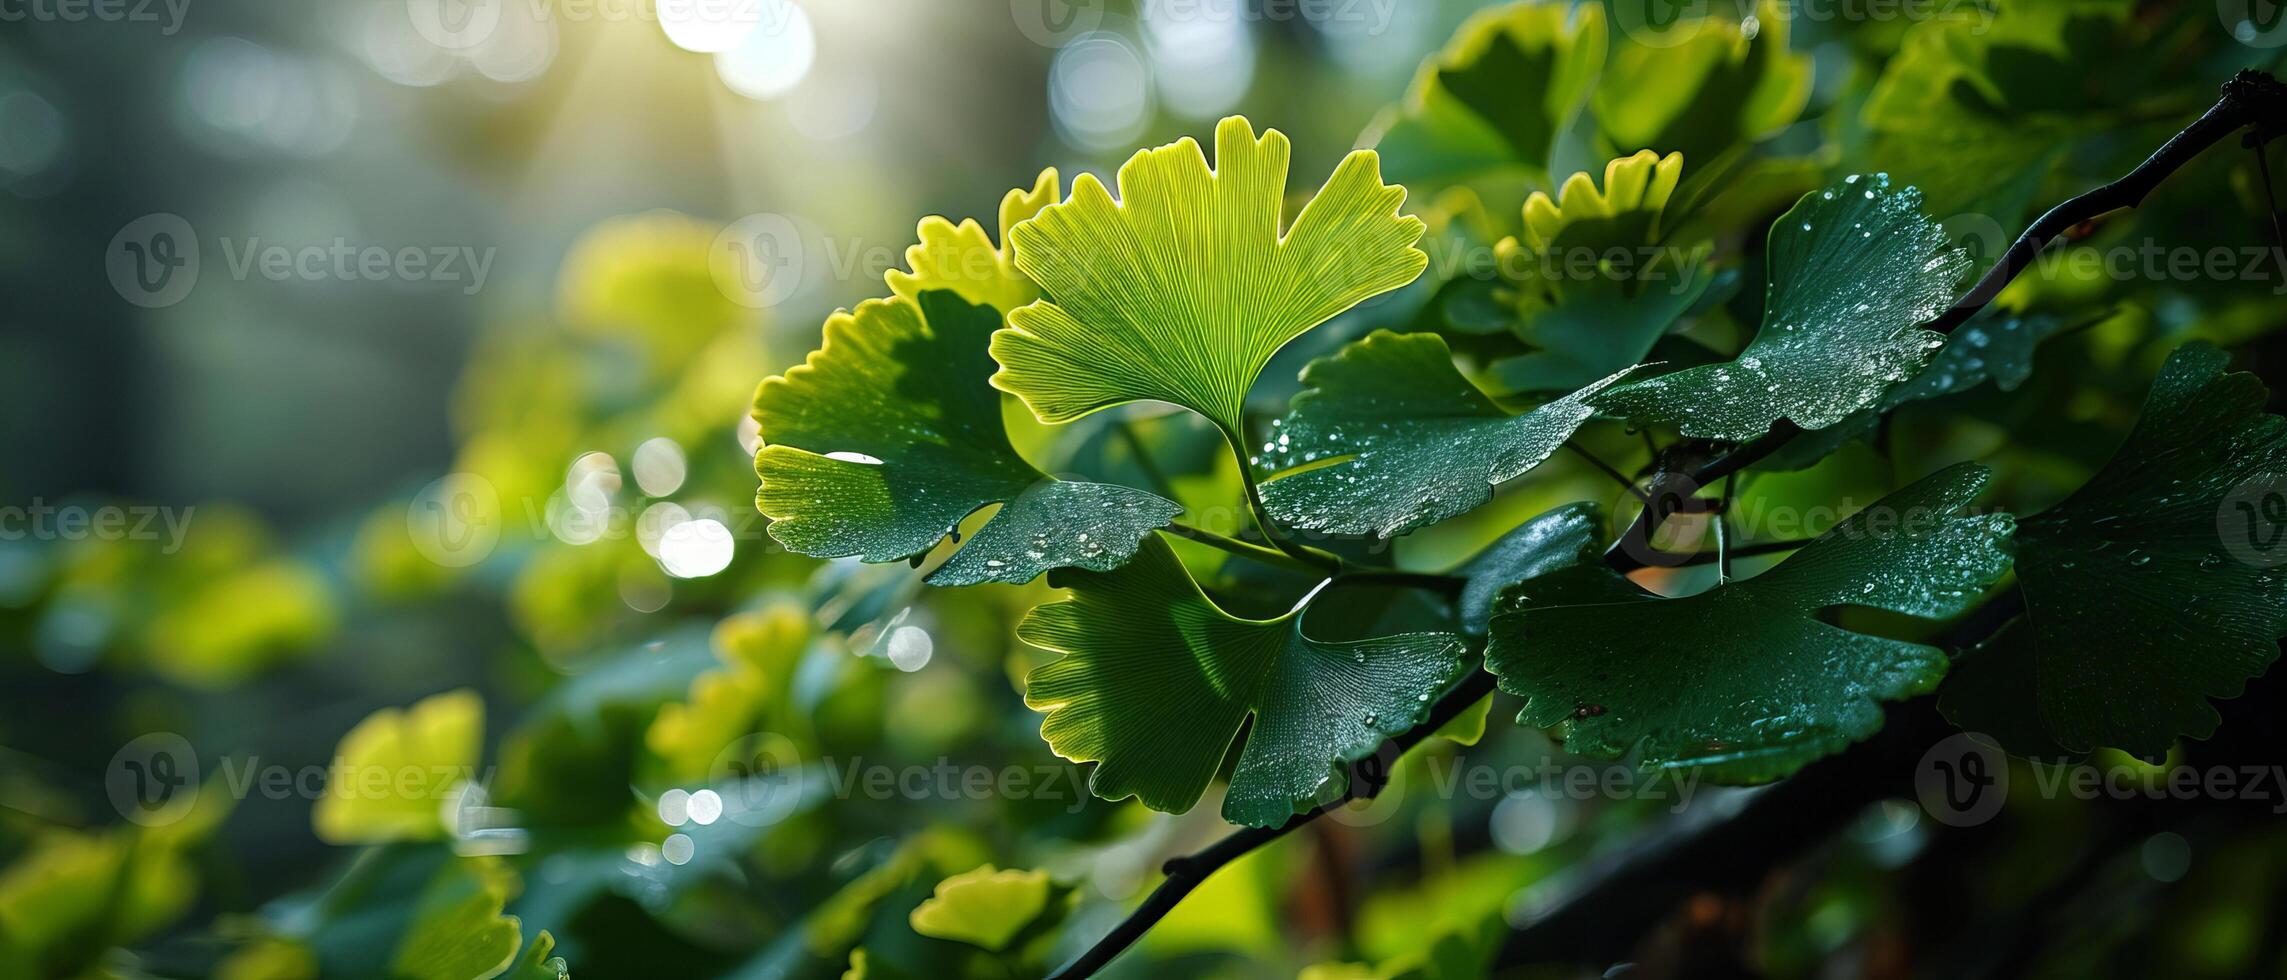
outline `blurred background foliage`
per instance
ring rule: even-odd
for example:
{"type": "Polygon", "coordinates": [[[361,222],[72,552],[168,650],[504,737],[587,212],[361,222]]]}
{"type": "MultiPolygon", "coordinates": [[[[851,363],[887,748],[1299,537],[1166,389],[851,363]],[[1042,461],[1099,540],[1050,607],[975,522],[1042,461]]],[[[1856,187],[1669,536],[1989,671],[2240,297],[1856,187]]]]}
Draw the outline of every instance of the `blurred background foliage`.
{"type": "MultiPolygon", "coordinates": [[[[1763,229],[1797,197],[1844,173],[1888,171],[1985,264],[2043,206],[2117,176],[2202,110],[2231,71],[2280,59],[2209,4],[2080,0],[1931,4],[1923,17],[1849,17],[1817,4],[1463,3],[777,3],[786,24],[737,44],[630,6],[506,3],[484,43],[455,48],[422,36],[401,3],[270,4],[199,0],[165,23],[31,22],[0,33],[1,496],[57,506],[161,506],[183,524],[177,540],[0,540],[0,975],[363,975],[1022,976],[1085,948],[1155,881],[1158,863],[1222,833],[1214,801],[1178,817],[1083,798],[1080,771],[1049,754],[1017,685],[1039,656],[1012,635],[1046,585],[925,591],[919,569],[806,559],[774,546],[753,506],[754,384],[802,359],[830,310],[883,294],[921,215],[979,219],[1045,167],[1106,174],[1135,147],[1201,134],[1231,111],[1291,135],[1300,192],[1354,145],[1374,146],[1430,227],[1431,273],[1282,351],[1250,406],[1277,415],[1302,364],[1380,325],[1442,332],[1487,387],[1523,399],[1607,370],[1533,359],[1567,329],[1631,324],[1616,362],[1724,358],[1759,321],[1763,229]],[[336,242],[488,254],[484,283],[233,276],[228,251],[336,242]],[[182,216],[206,247],[202,278],[182,303],[143,310],[112,289],[99,260],[123,224],[159,211],[182,216]],[[1668,245],[1688,296],[1621,279],[1566,287],[1467,268],[1469,255],[1668,245]],[[206,791],[149,825],[115,807],[121,760],[155,732],[187,742],[206,791]],[[757,213],[791,228],[801,274],[757,293],[725,278],[718,234],[757,213]],[[833,792],[854,760],[900,773],[946,765],[1025,773],[1035,792],[833,792]],[[328,781],[359,766],[477,773],[408,798],[343,797],[328,781]],[[1606,164],[1643,150],[1661,191],[1610,202],[1606,164]],[[233,780],[259,767],[350,767],[283,793],[233,780]]],[[[2130,964],[2242,976],[2286,967],[2277,928],[2287,836],[2244,823],[2150,836],[2100,834],[2073,802],[2019,799],[1995,825],[1963,833],[1892,800],[1775,875],[1749,903],[1693,904],[1646,951],[1647,970],[1685,964],[1706,934],[1733,938],[1721,960],[1775,976],[1942,971],[2008,953],[2023,970],[2064,976],[2130,964]],[[2071,931],[1997,954],[1972,924],[1991,918],[2046,934],[2052,903],[2075,903],[2071,931]]],[[[1666,800],[1432,792],[1455,764],[1581,767],[1501,703],[1483,741],[1438,741],[1401,762],[1392,793],[1237,862],[1184,903],[1117,969],[1201,976],[1453,976],[1480,972],[1506,929],[1561,893],[1569,870],[1753,793],[1705,788],[1681,818],[1666,800]]],[[[1968,455],[1996,466],[1996,492],[2030,508],[2065,495],[2110,453],[2165,352],[2207,337],[2269,374],[2286,268],[2259,279],[2047,274],[2021,280],[2002,305],[2061,324],[2028,381],[1937,398],[1746,484],[1745,508],[1850,507],[1968,455]]],[[[1051,429],[1011,410],[1016,445],[1041,469],[1160,490],[1216,530],[1238,531],[1239,476],[1208,426],[1138,407],[1051,429]]],[[[2147,207],[2077,230],[2065,248],[2276,245],[2253,156],[2226,146],[2171,180],[2147,207]]],[[[1628,518],[1623,493],[1564,455],[1478,511],[1394,542],[1404,568],[1449,568],[1531,514],[1586,498],[1628,518]]],[[[1281,612],[1310,583],[1179,541],[1180,555],[1235,613],[1281,612]]],[[[1359,608],[1312,620],[1330,635],[1406,611],[1359,608]]],[[[1706,587],[1711,569],[1645,574],[1671,593],[1706,587]]],[[[1635,435],[1590,440],[1607,459],[1644,461],[1635,435]]]]}

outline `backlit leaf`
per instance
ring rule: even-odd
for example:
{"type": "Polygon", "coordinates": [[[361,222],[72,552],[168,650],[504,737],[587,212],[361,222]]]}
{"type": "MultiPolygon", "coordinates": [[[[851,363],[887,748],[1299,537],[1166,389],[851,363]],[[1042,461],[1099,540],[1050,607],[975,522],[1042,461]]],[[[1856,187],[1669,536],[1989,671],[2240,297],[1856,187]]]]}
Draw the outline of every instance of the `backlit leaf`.
{"type": "Polygon", "coordinates": [[[483,703],[474,691],[463,689],[432,696],[405,709],[385,708],[373,713],[342,737],[329,770],[332,780],[311,811],[317,837],[332,844],[366,844],[440,838],[448,831],[444,818],[451,796],[461,780],[475,777],[484,722],[483,703]]]}
{"type": "Polygon", "coordinates": [[[1581,110],[1604,61],[1607,44],[1603,9],[1593,4],[1577,6],[1536,2],[1506,4],[1476,13],[1459,28],[1443,50],[1424,63],[1402,103],[1383,112],[1360,143],[1377,149],[1391,178],[1406,183],[1455,181],[1482,172],[1516,169],[1545,180],[1554,146],[1581,110]]]}
{"type": "Polygon", "coordinates": [[[1039,290],[1015,265],[1014,244],[1008,242],[1008,230],[1058,200],[1060,183],[1056,168],[1043,170],[1030,190],[1009,190],[1000,204],[998,219],[1003,245],[996,245],[975,219],[965,219],[957,225],[935,214],[922,220],[918,228],[918,243],[908,248],[905,255],[910,271],[890,270],[885,279],[896,295],[916,300],[925,290],[950,289],[972,304],[989,306],[1006,313],[1039,298],[1039,290]]]}
{"type": "Polygon", "coordinates": [[[1241,431],[1244,396],[1274,352],[1301,333],[1358,303],[1415,280],[1428,260],[1414,245],[1424,231],[1421,220],[1397,213],[1405,191],[1382,183],[1371,150],[1347,155],[1315,197],[1286,226],[1282,221],[1290,147],[1285,135],[1270,129],[1258,138],[1244,118],[1231,116],[1217,126],[1214,170],[1192,139],[1138,153],[1120,168],[1118,201],[1090,174],[1077,178],[1071,197],[1011,230],[1017,265],[1051,297],[1010,313],[1011,326],[992,337],[991,353],[1001,366],[991,383],[1022,398],[1042,420],[1059,424],[1111,406],[1142,400],[1164,400],[1199,412],[1233,435],[1241,431]]]}
{"type": "Polygon", "coordinates": [[[1001,324],[1000,313],[939,289],[915,299],[874,300],[828,319],[823,347],[786,375],[763,382],[753,410],[766,444],[755,461],[762,483],[757,499],[774,538],[798,554],[887,562],[924,554],[979,507],[1003,505],[972,542],[930,576],[933,584],[1023,583],[1059,565],[1109,570],[1131,555],[1139,538],[1177,515],[1177,505],[1148,493],[1115,486],[1054,481],[1027,463],[1011,446],[1001,419],[1000,396],[988,383],[987,337],[1001,324]]]}
{"type": "Polygon", "coordinates": [[[921,935],[970,943],[987,950],[1000,950],[1048,907],[1052,886],[1048,872],[1036,870],[1000,870],[988,865],[941,880],[931,897],[915,908],[909,917],[913,930],[921,935]]]}

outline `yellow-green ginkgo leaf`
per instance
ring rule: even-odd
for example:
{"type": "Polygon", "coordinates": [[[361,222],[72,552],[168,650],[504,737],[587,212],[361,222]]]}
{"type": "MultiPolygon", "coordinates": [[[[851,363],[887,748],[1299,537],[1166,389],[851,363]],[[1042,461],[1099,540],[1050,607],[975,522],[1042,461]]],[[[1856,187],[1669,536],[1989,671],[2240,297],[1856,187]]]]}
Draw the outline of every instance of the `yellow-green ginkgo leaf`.
{"type": "Polygon", "coordinates": [[[1607,44],[1606,23],[1601,6],[1522,1],[1479,11],[1464,22],[1444,49],[1423,64],[1403,103],[1382,112],[1360,142],[1379,151],[1391,178],[1408,183],[1456,181],[1483,172],[1515,168],[1532,177],[1547,173],[1552,150],[1579,113],[1603,65],[1607,44]]]}
{"type": "Polygon", "coordinates": [[[1143,400],[1167,401],[1204,414],[1237,441],[1246,393],[1272,354],[1295,337],[1364,300],[1412,282],[1427,265],[1426,255],[1414,247],[1425,227],[1419,219],[1398,213],[1405,191],[1382,183],[1373,151],[1353,151],[1281,233],[1290,144],[1276,129],[1257,137],[1245,118],[1231,116],[1217,126],[1214,169],[1193,139],[1139,152],[1119,169],[1119,200],[1090,174],[1077,178],[1070,198],[1011,230],[1017,265],[1051,297],[1010,313],[1011,326],[993,335],[990,352],[1001,367],[991,383],[1020,397],[1042,420],[1059,424],[1114,405],[1143,400]]]}
{"type": "Polygon", "coordinates": [[[945,879],[937,885],[933,895],[914,909],[909,918],[912,929],[921,935],[964,942],[992,951],[1000,950],[1047,909],[1053,885],[1046,870],[1003,870],[987,865],[945,879]]]}
{"type": "Polygon", "coordinates": [[[1806,430],[1823,429],[1875,404],[1890,387],[1921,372],[1944,344],[1944,336],[1919,327],[1945,309],[1969,263],[1965,253],[1949,246],[1941,227],[1922,212],[1919,194],[1912,188],[1892,190],[1885,175],[1854,176],[1806,196],[1774,223],[1769,236],[1770,271],[1763,324],[1756,336],[1731,362],[1703,365],[1611,389],[1597,400],[1598,409],[1640,425],[1670,425],[1688,437],[1743,441],[1761,436],[1783,417],[1806,430]]]}
{"type": "Polygon", "coordinates": [[[554,955],[555,940],[550,932],[542,930],[527,946],[511,971],[504,975],[511,980],[569,980],[570,974],[567,962],[562,956],[554,955]]]}
{"type": "Polygon", "coordinates": [[[1657,341],[1696,303],[1714,279],[1706,262],[1713,249],[1704,242],[1689,245],[1663,242],[1666,213],[1683,173],[1683,155],[1644,151],[1607,162],[1601,186],[1584,171],[1567,179],[1555,197],[1536,191],[1524,203],[1522,236],[1503,239],[1494,249],[1503,289],[1515,308],[1514,332],[1535,350],[1492,363],[1488,371],[1506,391],[1569,392],[1643,361],[1657,341]]]}
{"type": "Polygon", "coordinates": [[[317,837],[333,844],[366,844],[439,838],[447,833],[446,812],[460,784],[474,777],[481,747],[484,707],[475,691],[463,689],[432,696],[406,709],[384,708],[367,717],[345,735],[337,747],[325,795],[315,803],[312,818],[317,837]]]}
{"type": "Polygon", "coordinates": [[[885,277],[894,294],[912,299],[931,289],[951,289],[973,304],[993,307],[1005,313],[1040,298],[1039,288],[1016,267],[1014,243],[1008,242],[1009,230],[1059,199],[1059,171],[1053,168],[1042,171],[1031,190],[1015,189],[1005,195],[999,207],[999,230],[1005,245],[997,245],[975,219],[965,219],[957,225],[942,216],[925,217],[918,226],[919,241],[905,251],[909,270],[890,270],[885,277]]]}
{"type": "Polygon", "coordinates": [[[1745,21],[1726,14],[1678,19],[1674,0],[1607,0],[1617,31],[1590,105],[1603,139],[1615,154],[1644,149],[1672,150],[1712,165],[1796,121],[1812,94],[1813,66],[1810,55],[1790,49],[1791,13],[1774,0],[1761,0],[1745,21]]]}
{"type": "Polygon", "coordinates": [[[521,926],[518,917],[501,914],[507,903],[521,888],[515,872],[497,857],[450,858],[419,899],[410,925],[399,941],[388,974],[413,980],[487,980],[508,971],[521,944],[521,926]]]}
{"type": "Polygon", "coordinates": [[[1342,766],[1371,754],[1384,739],[1412,728],[1465,668],[1462,640],[1451,633],[1412,633],[1341,642],[1319,641],[1303,634],[1301,609],[1267,621],[1231,617],[1204,595],[1163,540],[1155,536],[1128,565],[1113,573],[1059,573],[1050,583],[1073,591],[1069,600],[1036,607],[1017,627],[1020,640],[1063,657],[1031,672],[1025,694],[1028,706],[1047,714],[1040,731],[1054,752],[1073,761],[1097,763],[1090,790],[1106,800],[1134,796],[1153,809],[1180,813],[1197,803],[1242,726],[1253,720],[1223,808],[1226,819],[1251,826],[1274,826],[1344,785],[1342,766]]]}
{"type": "Polygon", "coordinates": [[[916,299],[873,300],[827,320],[824,345],[802,365],[762,383],[753,408],[765,445],[757,457],[759,510],[773,519],[769,534],[792,551],[815,557],[857,556],[874,563],[924,555],[974,511],[991,504],[1002,506],[969,543],[931,574],[931,584],[1023,583],[1054,567],[1073,566],[1107,571],[1129,558],[1140,538],[1174,518],[1181,507],[1152,494],[1124,487],[1050,479],[1023,459],[1010,444],[1001,416],[1001,396],[986,380],[992,368],[985,346],[1002,317],[990,306],[972,305],[949,290],[930,290],[916,299]]]}

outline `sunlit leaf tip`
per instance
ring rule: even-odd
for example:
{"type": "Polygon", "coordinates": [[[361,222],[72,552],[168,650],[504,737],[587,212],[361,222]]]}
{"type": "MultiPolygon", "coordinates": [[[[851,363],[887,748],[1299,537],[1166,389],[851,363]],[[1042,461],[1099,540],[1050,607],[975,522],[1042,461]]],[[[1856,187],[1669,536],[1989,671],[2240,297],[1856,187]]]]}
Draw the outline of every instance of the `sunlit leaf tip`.
{"type": "Polygon", "coordinates": [[[1173,519],[1181,507],[1149,493],[1116,486],[1052,480],[1024,460],[1011,446],[1001,419],[1000,394],[988,384],[987,338],[1002,320],[997,310],[933,289],[914,299],[873,300],[828,319],[823,346],[783,376],[765,381],[756,395],[755,413],[765,445],[757,455],[758,508],[773,520],[768,532],[789,550],[817,557],[858,556],[868,562],[898,561],[926,553],[977,509],[999,503],[1000,511],[929,579],[934,584],[1022,583],[1060,565],[1109,570],[1126,559],[1142,536],[1173,519]]]}
{"type": "Polygon", "coordinates": [[[1857,632],[1815,618],[1824,608],[1853,605],[1935,620],[1968,610],[2010,566],[2011,515],[1962,513],[1989,479],[1984,468],[1964,463],[1932,475],[1861,510],[1767,573],[1682,599],[1656,599],[1597,565],[1559,572],[1520,587],[1492,624],[1486,661],[1504,689],[1527,698],[1518,722],[1539,727],[1565,726],[1567,751],[1608,758],[1634,752],[1646,767],[1709,766],[1726,782],[1773,779],[1875,732],[1882,722],[1880,703],[1928,693],[1946,672],[1946,654],[1935,647],[1857,632]]]}
{"type": "Polygon", "coordinates": [[[908,919],[912,929],[920,935],[968,943],[989,950],[1000,950],[1049,908],[1053,884],[1048,873],[1042,870],[998,869],[989,864],[939,881],[931,897],[913,909],[908,919]]]}
{"type": "Polygon", "coordinates": [[[317,837],[332,844],[364,844],[441,838],[448,830],[444,818],[448,800],[458,783],[443,777],[452,774],[473,775],[479,758],[484,716],[483,703],[474,690],[462,689],[432,696],[405,709],[383,708],[364,719],[342,737],[329,770],[334,779],[365,780],[380,772],[392,777],[379,792],[368,792],[365,783],[331,787],[313,806],[312,819],[317,837]],[[401,784],[397,777],[408,771],[422,775],[417,785],[401,784]]]}
{"type": "Polygon", "coordinates": [[[1233,116],[1217,126],[1214,168],[1191,138],[1136,153],[1118,172],[1118,200],[1091,174],[1080,175],[1069,198],[1011,229],[1016,265],[1050,297],[1011,312],[1009,326],[992,337],[993,385],[1018,396],[1045,422],[1067,422],[1106,407],[1141,400],[1163,400],[1197,411],[1232,433],[1240,432],[1244,396],[1272,354],[1299,334],[1370,297],[1406,285],[1425,269],[1427,256],[1413,246],[1425,229],[1420,219],[1398,213],[1406,192],[1382,182],[1373,151],[1351,152],[1289,225],[1283,220],[1290,146],[1276,129],[1257,136],[1245,118],[1233,116]]]}
{"type": "Polygon", "coordinates": [[[1038,288],[1017,268],[1008,230],[1059,199],[1061,183],[1057,169],[1044,169],[1030,189],[1011,189],[1004,197],[998,210],[999,245],[976,220],[965,218],[957,224],[941,216],[924,217],[917,229],[918,242],[905,251],[908,270],[889,270],[885,279],[895,295],[912,298],[932,289],[950,289],[971,303],[994,307],[1005,314],[1040,297],[1038,288]]]}
{"type": "Polygon", "coordinates": [[[1020,640],[1064,656],[1031,672],[1025,694],[1027,705],[1045,713],[1041,735],[1061,758],[1097,763],[1090,791],[1107,800],[1135,797],[1154,810],[1187,811],[1205,791],[1242,726],[1253,720],[1222,810],[1232,822],[1267,827],[1342,791],[1342,765],[1366,757],[1386,739],[1417,724],[1465,668],[1463,642],[1451,633],[1414,633],[1332,643],[1304,635],[1301,610],[1263,622],[1232,617],[1206,598],[1165,543],[1154,537],[1129,565],[1113,573],[1060,572],[1051,583],[1071,589],[1071,599],[1036,607],[1017,628],[1020,640]]]}
{"type": "Polygon", "coordinates": [[[1659,222],[1682,176],[1683,158],[1679,152],[1662,155],[1647,149],[1606,163],[1601,189],[1588,172],[1575,173],[1565,181],[1554,198],[1542,191],[1533,191],[1523,206],[1524,232],[1521,245],[1542,252],[1558,244],[1569,226],[1626,219],[1636,240],[1656,240],[1659,222]]]}

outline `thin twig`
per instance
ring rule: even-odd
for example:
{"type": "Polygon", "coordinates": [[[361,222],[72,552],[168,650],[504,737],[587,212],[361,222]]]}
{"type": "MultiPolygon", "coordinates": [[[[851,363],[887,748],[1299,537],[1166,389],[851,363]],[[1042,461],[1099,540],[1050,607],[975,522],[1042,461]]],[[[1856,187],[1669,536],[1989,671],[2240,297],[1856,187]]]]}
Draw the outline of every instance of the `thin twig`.
{"type": "Polygon", "coordinates": [[[1609,477],[1618,485],[1641,501],[1648,503],[1649,499],[1642,488],[1638,487],[1635,481],[1618,469],[1573,441],[1568,440],[1563,446],[1609,477]]]}

